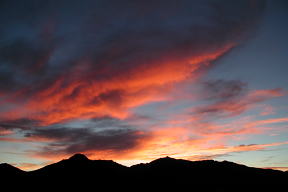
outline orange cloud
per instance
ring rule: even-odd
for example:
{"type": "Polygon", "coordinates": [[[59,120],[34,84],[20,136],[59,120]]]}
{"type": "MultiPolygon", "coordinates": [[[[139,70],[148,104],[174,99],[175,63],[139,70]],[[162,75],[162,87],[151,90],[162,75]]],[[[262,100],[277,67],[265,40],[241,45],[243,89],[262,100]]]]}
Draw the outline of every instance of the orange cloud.
{"type": "Polygon", "coordinates": [[[95,117],[109,116],[121,119],[126,118],[129,114],[129,109],[135,107],[154,101],[159,101],[167,99],[167,94],[170,90],[172,85],[192,77],[196,75],[197,71],[228,51],[235,45],[230,44],[214,51],[180,59],[171,58],[159,60],[153,64],[146,65],[143,61],[132,69],[104,80],[88,80],[84,77],[78,78],[73,78],[78,75],[75,69],[58,79],[52,84],[43,90],[31,96],[26,103],[19,108],[0,115],[5,119],[11,119],[28,118],[40,121],[43,125],[47,125],[61,122],[73,119],[85,119],[95,117]]]}
{"type": "Polygon", "coordinates": [[[40,137],[33,137],[23,138],[7,137],[0,137],[0,141],[5,142],[19,143],[32,142],[51,142],[56,141],[56,140],[48,138],[40,137]]]}
{"type": "Polygon", "coordinates": [[[1,130],[0,128],[0,136],[10,135],[14,133],[14,132],[10,130],[4,130],[6,129],[1,130]]]}
{"type": "Polygon", "coordinates": [[[270,119],[260,120],[252,122],[247,125],[249,127],[253,127],[263,125],[277,123],[288,122],[288,118],[273,118],[275,119],[270,119]]]}

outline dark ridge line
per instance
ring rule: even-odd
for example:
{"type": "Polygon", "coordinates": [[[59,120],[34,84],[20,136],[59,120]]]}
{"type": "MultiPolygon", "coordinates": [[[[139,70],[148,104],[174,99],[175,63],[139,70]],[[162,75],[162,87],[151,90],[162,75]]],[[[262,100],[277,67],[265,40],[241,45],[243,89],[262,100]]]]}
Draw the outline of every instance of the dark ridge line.
{"type": "Polygon", "coordinates": [[[35,172],[42,169],[46,168],[62,162],[70,161],[83,162],[83,161],[90,162],[109,162],[120,165],[121,166],[127,168],[134,168],[138,166],[149,166],[161,161],[169,161],[189,163],[201,163],[205,162],[224,163],[236,166],[240,166],[248,168],[263,170],[268,170],[279,172],[287,172],[288,174],[288,171],[277,170],[269,168],[262,168],[252,167],[242,164],[240,164],[233,162],[225,160],[221,161],[211,160],[205,160],[193,161],[189,160],[172,158],[168,156],[159,158],[146,163],[141,163],[129,166],[126,166],[116,162],[112,160],[103,160],[97,159],[99,160],[90,159],[85,155],[81,153],[77,153],[68,158],[60,160],[60,161],[49,164],[37,169],[28,171],[23,170],[17,167],[7,163],[1,163],[0,165],[0,169],[11,169],[17,170],[20,172],[27,172],[25,173],[35,172]]]}

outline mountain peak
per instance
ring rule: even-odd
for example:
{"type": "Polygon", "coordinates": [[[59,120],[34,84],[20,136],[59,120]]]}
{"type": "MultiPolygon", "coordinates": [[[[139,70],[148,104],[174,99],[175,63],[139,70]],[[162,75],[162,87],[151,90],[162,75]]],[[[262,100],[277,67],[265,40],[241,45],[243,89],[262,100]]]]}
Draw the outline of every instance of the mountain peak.
{"type": "Polygon", "coordinates": [[[156,162],[161,161],[162,162],[163,161],[167,162],[168,161],[173,161],[178,160],[173,158],[172,158],[168,156],[165,157],[163,157],[155,160],[153,161],[158,161],[156,162]]]}
{"type": "Polygon", "coordinates": [[[75,154],[69,158],[69,160],[84,161],[90,160],[83,154],[75,154]]]}

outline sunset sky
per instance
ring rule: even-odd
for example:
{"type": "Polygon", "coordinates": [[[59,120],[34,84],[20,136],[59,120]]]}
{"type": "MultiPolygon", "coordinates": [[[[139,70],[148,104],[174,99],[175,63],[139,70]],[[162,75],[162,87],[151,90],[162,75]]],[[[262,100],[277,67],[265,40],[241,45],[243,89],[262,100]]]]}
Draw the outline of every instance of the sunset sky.
{"type": "Polygon", "coordinates": [[[25,170],[33,170],[68,157],[76,153],[82,153],[93,159],[111,159],[127,166],[167,156],[191,160],[213,159],[220,161],[226,160],[255,167],[271,167],[288,171],[288,2],[284,0],[114,0],[22,0],[1,0],[0,5],[0,163],[8,163],[25,170]]]}

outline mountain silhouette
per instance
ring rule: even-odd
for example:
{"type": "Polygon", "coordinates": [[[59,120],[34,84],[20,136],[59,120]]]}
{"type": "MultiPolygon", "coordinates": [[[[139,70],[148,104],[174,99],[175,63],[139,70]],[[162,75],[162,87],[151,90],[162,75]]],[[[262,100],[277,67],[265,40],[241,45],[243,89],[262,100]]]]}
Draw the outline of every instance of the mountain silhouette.
{"type": "Polygon", "coordinates": [[[83,154],[76,154],[72,156],[68,159],[70,160],[77,161],[88,161],[89,160],[88,157],[87,157],[83,154]]]}
{"type": "Polygon", "coordinates": [[[154,160],[149,163],[143,163],[128,167],[122,165],[110,160],[91,160],[82,154],[76,154],[69,158],[33,171],[27,172],[21,170],[8,164],[0,164],[0,175],[2,183],[7,184],[13,180],[13,183],[21,183],[21,186],[13,185],[13,187],[25,186],[32,182],[31,186],[46,186],[46,189],[50,188],[53,190],[62,188],[64,191],[81,186],[81,191],[85,188],[96,187],[94,191],[101,188],[119,190],[133,191],[142,190],[149,191],[153,190],[198,191],[280,191],[285,185],[288,180],[288,173],[276,170],[255,168],[226,161],[220,162],[212,160],[196,161],[191,161],[167,157],[154,160]]]}
{"type": "Polygon", "coordinates": [[[59,177],[63,178],[67,178],[71,180],[89,179],[89,177],[100,180],[107,179],[108,177],[113,178],[121,173],[128,168],[115,162],[111,160],[89,160],[85,155],[81,154],[76,154],[69,158],[70,159],[65,159],[61,161],[44,167],[34,171],[28,172],[27,175],[33,177],[38,178],[39,176],[54,179],[59,177]]]}
{"type": "Polygon", "coordinates": [[[25,172],[11,165],[6,163],[2,163],[1,165],[0,163],[0,171],[1,177],[5,177],[3,176],[7,177],[12,176],[10,177],[24,175],[25,172]]]}

